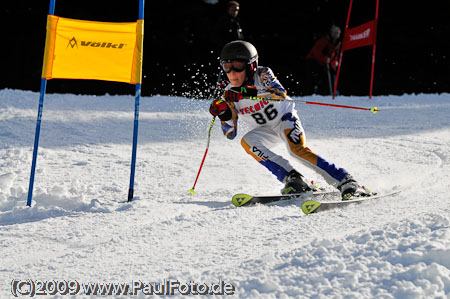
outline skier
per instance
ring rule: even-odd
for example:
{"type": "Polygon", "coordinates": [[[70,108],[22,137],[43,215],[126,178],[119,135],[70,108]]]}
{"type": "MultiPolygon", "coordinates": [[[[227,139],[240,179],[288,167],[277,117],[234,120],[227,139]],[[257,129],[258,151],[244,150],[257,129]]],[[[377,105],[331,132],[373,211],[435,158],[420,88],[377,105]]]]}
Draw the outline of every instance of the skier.
{"type": "Polygon", "coordinates": [[[290,155],[318,173],[331,185],[340,190],[342,199],[346,200],[357,193],[363,190],[349,173],[345,169],[337,167],[309,149],[306,145],[305,133],[296,111],[294,103],[289,101],[274,101],[249,99],[249,97],[258,97],[282,100],[290,100],[285,90],[269,67],[258,66],[258,54],[256,48],[247,41],[236,40],[225,45],[221,51],[220,60],[221,67],[226,74],[230,83],[226,86],[223,96],[219,99],[213,100],[210,107],[210,113],[214,116],[218,116],[221,122],[223,132],[228,139],[234,139],[237,134],[237,122],[239,117],[252,129],[242,137],[241,144],[246,152],[273,173],[285,185],[281,192],[283,194],[294,194],[312,191],[312,186],[305,182],[303,176],[291,165],[287,159],[273,152],[270,148],[284,141],[290,155]]]}

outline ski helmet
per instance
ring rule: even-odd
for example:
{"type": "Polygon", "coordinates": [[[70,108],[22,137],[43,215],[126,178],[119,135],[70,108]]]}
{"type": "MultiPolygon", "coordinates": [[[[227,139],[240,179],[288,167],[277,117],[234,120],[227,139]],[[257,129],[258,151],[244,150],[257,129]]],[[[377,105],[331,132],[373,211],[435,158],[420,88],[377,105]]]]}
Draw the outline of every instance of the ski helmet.
{"type": "Polygon", "coordinates": [[[246,68],[248,75],[251,75],[256,69],[258,65],[258,54],[256,49],[251,43],[244,41],[240,40],[236,40],[228,43],[224,46],[221,52],[220,59],[221,64],[228,62],[235,61],[245,61],[247,64],[247,68],[246,68]]]}

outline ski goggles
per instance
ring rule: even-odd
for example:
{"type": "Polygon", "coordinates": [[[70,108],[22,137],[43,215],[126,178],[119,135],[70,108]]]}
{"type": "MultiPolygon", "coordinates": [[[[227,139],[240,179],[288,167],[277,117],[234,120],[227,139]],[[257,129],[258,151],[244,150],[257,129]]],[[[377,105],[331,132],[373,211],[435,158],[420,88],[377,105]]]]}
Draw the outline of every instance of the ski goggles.
{"type": "Polygon", "coordinates": [[[243,61],[225,61],[221,63],[222,68],[225,72],[226,73],[230,73],[232,70],[236,72],[241,72],[245,70],[246,69],[246,65],[247,63],[243,61]]]}

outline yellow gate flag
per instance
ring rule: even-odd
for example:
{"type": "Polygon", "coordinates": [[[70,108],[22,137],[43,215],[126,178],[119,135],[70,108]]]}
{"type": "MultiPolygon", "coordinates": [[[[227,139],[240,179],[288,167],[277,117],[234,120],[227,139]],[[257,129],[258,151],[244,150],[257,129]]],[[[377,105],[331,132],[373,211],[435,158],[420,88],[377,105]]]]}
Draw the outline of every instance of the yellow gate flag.
{"type": "Polygon", "coordinates": [[[56,78],[65,79],[90,79],[123,82],[134,84],[142,82],[143,40],[143,20],[124,23],[102,22],[79,20],[64,18],[48,14],[46,39],[42,77],[48,79],[56,78]]]}

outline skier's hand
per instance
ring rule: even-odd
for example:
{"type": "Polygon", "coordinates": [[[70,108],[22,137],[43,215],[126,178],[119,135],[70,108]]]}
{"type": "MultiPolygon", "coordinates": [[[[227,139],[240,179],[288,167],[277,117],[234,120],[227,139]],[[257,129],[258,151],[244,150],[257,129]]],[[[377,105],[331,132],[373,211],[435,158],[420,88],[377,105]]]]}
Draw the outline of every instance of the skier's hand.
{"type": "Polygon", "coordinates": [[[235,90],[238,89],[240,90],[240,88],[234,88],[234,87],[229,90],[226,90],[224,93],[223,97],[224,97],[226,101],[233,102],[237,102],[242,99],[244,98],[243,93],[240,93],[242,92],[235,90]]]}
{"type": "Polygon", "coordinates": [[[256,97],[257,95],[257,90],[255,86],[246,86],[242,87],[233,87],[228,90],[225,91],[223,96],[227,102],[237,102],[242,99],[252,97],[252,96],[256,97]]]}
{"type": "Polygon", "coordinates": [[[219,117],[221,121],[227,121],[231,119],[232,117],[232,112],[230,108],[227,104],[226,102],[221,99],[216,99],[211,102],[210,109],[209,108],[210,113],[214,116],[218,116],[219,117]]]}

